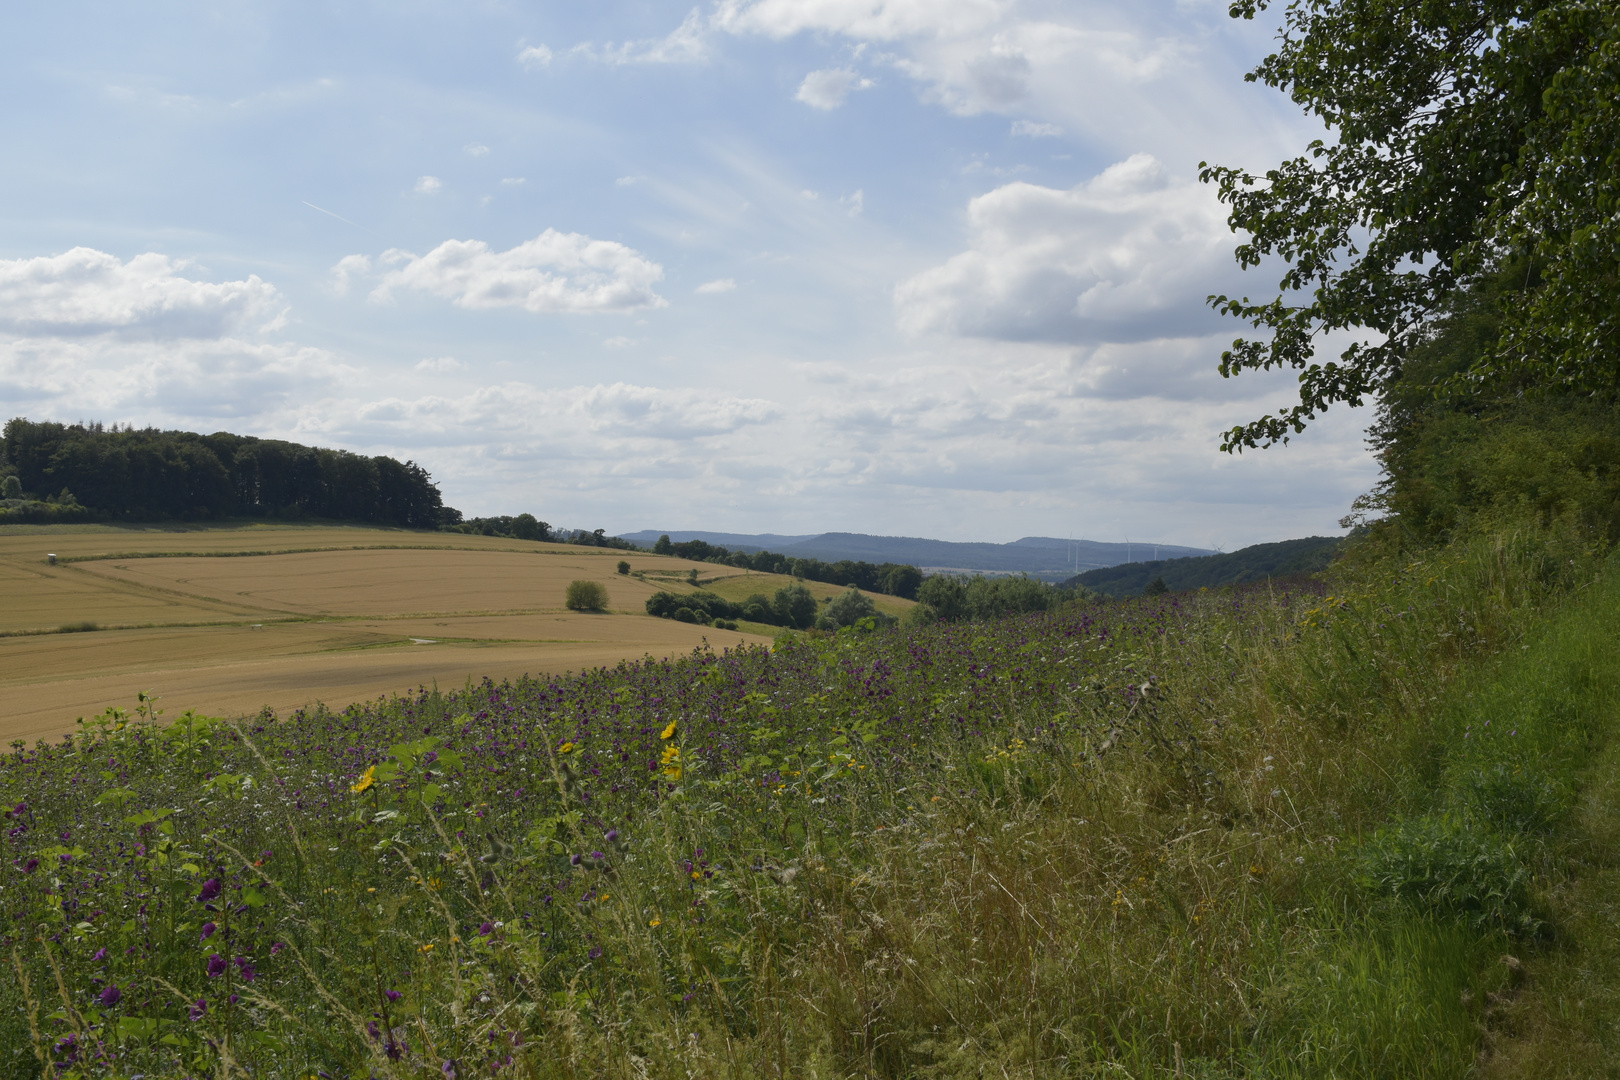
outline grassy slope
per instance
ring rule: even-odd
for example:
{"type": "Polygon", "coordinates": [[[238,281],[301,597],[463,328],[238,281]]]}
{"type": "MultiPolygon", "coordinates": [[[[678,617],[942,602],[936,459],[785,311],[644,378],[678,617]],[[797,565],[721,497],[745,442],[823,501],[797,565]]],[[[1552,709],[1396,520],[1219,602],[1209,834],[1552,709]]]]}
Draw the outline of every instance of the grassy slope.
{"type": "MultiPolygon", "coordinates": [[[[1577,548],[1520,536],[1342,579],[1334,595],[1218,597],[807,644],[785,650],[596,674],[581,680],[309,718],[254,734],[261,764],[226,730],[200,742],[187,732],[7,760],[0,795],[33,803],[18,860],[70,826],[84,854],[11,879],[0,899],[7,923],[40,927],[65,973],[61,998],[36,933],[12,936],[37,1001],[66,1008],[50,1037],[107,1020],[86,1003],[106,978],[130,989],[110,1016],[169,1017],[183,1049],[126,1045],[128,1069],[217,1068],[221,1037],[266,1068],[415,1074],[453,1058],[466,1076],[509,1054],[519,1075],[1011,1075],[1459,1077],[1474,1063],[1482,1024],[1505,1040],[1508,1021],[1557,984],[1537,973],[1526,992],[1498,958],[1509,950],[1538,970],[1590,971],[1541,943],[1538,918],[1578,949],[1599,930],[1559,916],[1561,897],[1598,879],[1567,873],[1573,784],[1612,729],[1620,669],[1607,632],[1620,614],[1620,574],[1563,599],[1596,569],[1577,548]],[[137,862],[115,845],[121,815],[169,798],[185,806],[174,840],[196,853],[197,875],[153,867],[145,890],[177,877],[174,905],[159,915],[76,925],[64,904],[133,910],[112,891],[137,862]],[[227,950],[259,957],[253,1016],[224,1013],[197,940],[196,881],[209,873],[245,888],[269,878],[227,950]],[[403,787],[365,783],[361,771],[391,739],[416,739],[425,726],[448,734],[464,758],[439,833],[403,787]],[[681,744],[680,795],[648,782],[647,755],[681,744]],[[155,973],[214,1005],[198,1020],[141,981],[155,973]],[[388,1010],[410,1045],[399,1065],[364,1025],[388,1010]],[[566,852],[607,848],[606,871],[571,871],[566,852]],[[578,743],[578,772],[557,773],[552,746],[578,743]],[[201,777],[257,775],[252,795],[201,777]],[[261,847],[278,851],[262,872],[236,859],[261,847]],[[112,759],[147,763],[124,776],[96,772],[112,759]],[[1444,891],[1412,870],[1450,865],[1444,891]],[[504,857],[484,829],[518,843],[504,857]],[[592,816],[557,820],[572,802],[592,816]],[[272,938],[297,950],[269,958],[272,938]]],[[[0,986],[5,1042],[26,1048],[28,1001],[0,986]]],[[[1582,1036],[1600,1046],[1603,1018],[1593,1010],[1582,1036]]]]}

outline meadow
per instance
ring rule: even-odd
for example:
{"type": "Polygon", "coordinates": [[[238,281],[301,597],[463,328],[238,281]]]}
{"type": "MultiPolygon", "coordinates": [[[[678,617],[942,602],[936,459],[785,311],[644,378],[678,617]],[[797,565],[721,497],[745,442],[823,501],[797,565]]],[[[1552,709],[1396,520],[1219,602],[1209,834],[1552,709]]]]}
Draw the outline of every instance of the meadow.
{"type": "MultiPolygon", "coordinates": [[[[1009,620],[783,637],[774,650],[752,645],[243,721],[111,713],[60,742],[16,746],[0,763],[11,863],[0,896],[5,950],[15,975],[0,991],[0,1069],[28,1076],[899,1076],[1454,1077],[1515,1060],[1491,1050],[1538,957],[1556,940],[1585,768],[1612,728],[1620,665],[1606,630],[1620,611],[1620,583],[1578,535],[1482,536],[1427,555],[1370,558],[1321,583],[1089,604],[1009,620]]],[[[1581,1073],[1608,1035],[1594,1022],[1581,1073]]]]}
{"type": "MultiPolygon", "coordinates": [[[[615,572],[623,551],[455,534],[338,526],[256,525],[229,528],[121,528],[102,526],[0,526],[0,739],[50,737],[73,728],[74,721],[145,692],[215,715],[252,715],[267,707],[284,711],[320,700],[340,704],[418,688],[593,667],[629,657],[680,655],[708,640],[720,647],[768,639],[774,628],[745,627],[742,634],[647,617],[644,600],[660,588],[684,591],[693,568],[714,588],[727,588],[733,577],[770,592],[793,579],[632,552],[633,575],[615,572]],[[609,614],[568,612],[562,601],[569,580],[597,580],[609,590],[609,614]]],[[[910,606],[885,597],[888,607],[910,606]]]]}

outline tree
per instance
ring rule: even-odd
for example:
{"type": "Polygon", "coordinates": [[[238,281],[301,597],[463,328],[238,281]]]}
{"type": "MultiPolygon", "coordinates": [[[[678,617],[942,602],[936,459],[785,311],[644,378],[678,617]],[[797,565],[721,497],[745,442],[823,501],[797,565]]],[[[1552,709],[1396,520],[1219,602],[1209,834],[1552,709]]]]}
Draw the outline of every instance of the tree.
{"type": "Polygon", "coordinates": [[[525,512],[519,514],[512,519],[512,535],[519,539],[535,541],[544,541],[549,539],[550,524],[537,519],[534,515],[525,512]]]}
{"type": "Polygon", "coordinates": [[[852,585],[828,604],[824,616],[836,627],[852,626],[866,618],[881,618],[872,599],[852,585]]]}
{"type": "Polygon", "coordinates": [[[818,605],[816,599],[802,583],[796,582],[778,590],[774,596],[773,607],[781,625],[802,629],[811,626],[815,619],[818,605]]]}
{"type": "Polygon", "coordinates": [[[605,610],[609,601],[607,590],[600,582],[586,580],[574,580],[567,587],[565,595],[565,605],[569,610],[584,611],[598,611],[605,610]]]}
{"type": "Polygon", "coordinates": [[[653,549],[653,553],[661,555],[668,555],[672,553],[673,549],[673,545],[668,534],[662,534],[655,543],[653,549]]]}
{"type": "Polygon", "coordinates": [[[1166,594],[1169,590],[1162,576],[1157,576],[1146,586],[1143,592],[1143,596],[1156,596],[1166,594]]]}
{"type": "Polygon", "coordinates": [[[20,480],[14,475],[8,475],[0,483],[0,496],[9,499],[22,499],[23,489],[20,480]]]}
{"type": "MultiPolygon", "coordinates": [[[[1263,175],[1204,162],[1201,175],[1231,208],[1230,225],[1250,235],[1235,254],[1245,269],[1279,257],[1286,265],[1277,296],[1260,302],[1215,295],[1212,307],[1251,323],[1261,335],[1236,341],[1220,362],[1223,377],[1276,367],[1299,369],[1299,404],[1227,431],[1221,447],[1229,451],[1284,442],[1333,404],[1357,405],[1386,392],[1451,296],[1478,278],[1514,264],[1526,275],[1520,294],[1504,301],[1502,335],[1459,380],[1476,384],[1514,376],[1536,389],[1579,389],[1612,394],[1620,382],[1620,156],[1620,12],[1613,3],[1565,0],[1290,0],[1280,47],[1246,77],[1285,91],[1333,132],[1263,175]],[[1317,338],[1346,329],[1359,337],[1334,360],[1316,361],[1317,338]]],[[[1270,0],[1234,0],[1232,16],[1252,19],[1270,0]]]]}
{"type": "Polygon", "coordinates": [[[619,560],[616,566],[617,573],[621,575],[629,575],[631,568],[631,564],[625,560],[619,560]]]}

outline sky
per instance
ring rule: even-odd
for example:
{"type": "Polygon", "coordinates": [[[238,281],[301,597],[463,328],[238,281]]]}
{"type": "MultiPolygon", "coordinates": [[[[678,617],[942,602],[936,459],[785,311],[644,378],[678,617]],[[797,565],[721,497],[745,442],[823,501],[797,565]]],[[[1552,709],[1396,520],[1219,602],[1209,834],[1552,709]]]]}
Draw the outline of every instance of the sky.
{"type": "Polygon", "coordinates": [[[434,474],[448,503],[470,515],[529,512],[564,527],[799,533],[845,531],[991,542],[1036,535],[1222,546],[1326,533],[1377,477],[1363,438],[1370,411],[1335,409],[1284,448],[1222,455],[1219,434],[1295,397],[1291,371],[1221,379],[1218,356],[1242,326],[1207,309],[1208,294],[1274,295],[1277,268],[1239,272],[1224,209],[1197,176],[1201,160],[1264,170],[1322,133],[1282,95],[1242,78],[1274,45],[1276,22],[1230,20],[1225,0],[741,0],[512,3],[463,0],[87,3],[9,6],[0,22],[0,411],[7,416],[238,432],[415,460],[434,474]]]}

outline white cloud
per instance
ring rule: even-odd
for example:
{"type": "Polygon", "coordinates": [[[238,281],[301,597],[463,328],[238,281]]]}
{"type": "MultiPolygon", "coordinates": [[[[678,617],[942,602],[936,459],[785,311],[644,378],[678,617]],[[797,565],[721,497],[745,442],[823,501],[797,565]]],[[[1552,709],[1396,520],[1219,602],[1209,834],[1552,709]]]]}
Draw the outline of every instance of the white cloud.
{"type": "Polygon", "coordinates": [[[981,338],[1090,344],[1181,337],[1209,332],[1219,321],[1206,309],[1203,298],[1230,286],[1236,274],[1231,257],[1232,240],[1223,209],[1208,189],[1193,182],[1172,181],[1153,157],[1140,153],[1067,191],[1020,182],[1005,185],[970,201],[970,249],[900,284],[894,294],[900,325],[909,332],[940,331],[981,338]]]}
{"type": "Polygon", "coordinates": [[[840,204],[846,206],[850,217],[860,216],[864,209],[864,191],[858,188],[851,196],[839,198],[840,204]]]}
{"type": "Polygon", "coordinates": [[[871,87],[875,83],[847,68],[837,68],[813,71],[804,77],[794,98],[803,103],[822,110],[830,110],[841,106],[851,92],[871,87]]]}
{"type": "Polygon", "coordinates": [[[464,148],[464,152],[473,157],[480,157],[488,155],[490,151],[489,147],[480,143],[469,143],[464,148]]]}
{"type": "Polygon", "coordinates": [[[253,274],[244,280],[213,283],[189,279],[179,274],[184,265],[158,253],[140,254],[127,261],[87,247],[77,247],[60,255],[0,261],[0,330],[27,335],[86,335],[116,333],[123,336],[206,338],[247,329],[272,330],[283,324],[285,309],[275,288],[253,274]]]}
{"type": "Polygon", "coordinates": [[[436,358],[424,358],[414,365],[415,370],[425,372],[446,373],[464,369],[466,365],[453,357],[438,357],[436,358]]]}
{"type": "Polygon", "coordinates": [[[710,281],[699,285],[694,291],[698,294],[708,295],[728,293],[735,290],[737,286],[735,280],[730,278],[723,278],[710,281]]]}
{"type": "Polygon", "coordinates": [[[552,50],[543,44],[523,48],[518,55],[518,62],[528,69],[533,69],[549,66],[553,58],[552,50]]]}
{"type": "Polygon", "coordinates": [[[645,181],[647,177],[636,175],[629,175],[620,177],[615,180],[615,185],[622,187],[629,187],[645,181]]]}
{"type": "Polygon", "coordinates": [[[369,256],[356,254],[346,256],[333,266],[330,272],[331,290],[335,295],[342,296],[346,295],[355,279],[368,276],[373,268],[369,256]]]}
{"type": "Polygon", "coordinates": [[[1055,137],[1062,135],[1062,129],[1055,124],[1035,122],[1024,120],[1017,120],[1012,125],[1011,132],[1012,136],[1022,136],[1034,138],[1055,137]]]}
{"type": "Polygon", "coordinates": [[[602,343],[604,347],[614,349],[623,348],[635,344],[635,339],[624,336],[615,336],[604,339],[602,343]]]}
{"type": "Polygon", "coordinates": [[[440,191],[444,185],[439,178],[432,176],[422,176],[415,183],[414,190],[417,194],[432,195],[440,191]]]}
{"type": "Polygon", "coordinates": [[[526,178],[522,177],[506,177],[501,180],[501,185],[512,186],[520,186],[526,184],[526,178]]]}
{"type": "Polygon", "coordinates": [[[443,297],[460,307],[477,310],[516,306],[537,313],[624,312],[667,304],[653,289],[663,275],[663,267],[623,244],[547,229],[541,236],[500,253],[481,241],[448,240],[422,257],[396,249],[383,253],[380,262],[398,268],[388,271],[371,294],[373,301],[390,302],[395,289],[412,289],[443,297]]]}
{"type": "MultiPolygon", "coordinates": [[[[780,40],[801,34],[841,37],[858,49],[875,45],[869,63],[888,65],[917,84],[921,97],[960,115],[1015,113],[1033,125],[1049,125],[1097,139],[1114,152],[1125,153],[1120,138],[1169,151],[1161,139],[1172,141],[1194,156],[1201,151],[1190,146],[1212,130],[1232,127],[1233,96],[1228,72],[1198,62],[1210,45],[1209,25],[1222,15],[1196,14],[1191,28],[1186,3],[1135,4],[1080,0],[1054,4],[1040,0],[719,0],[710,25],[735,35],[758,35],[780,40]]],[[[827,108],[843,99],[837,92],[818,97],[802,86],[800,99],[827,108]]]]}
{"type": "Polygon", "coordinates": [[[664,38],[624,42],[616,46],[611,43],[600,45],[585,43],[575,46],[570,52],[598,62],[614,65],[639,64],[696,63],[708,59],[709,48],[703,19],[698,9],[694,8],[677,28],[664,38]]]}

